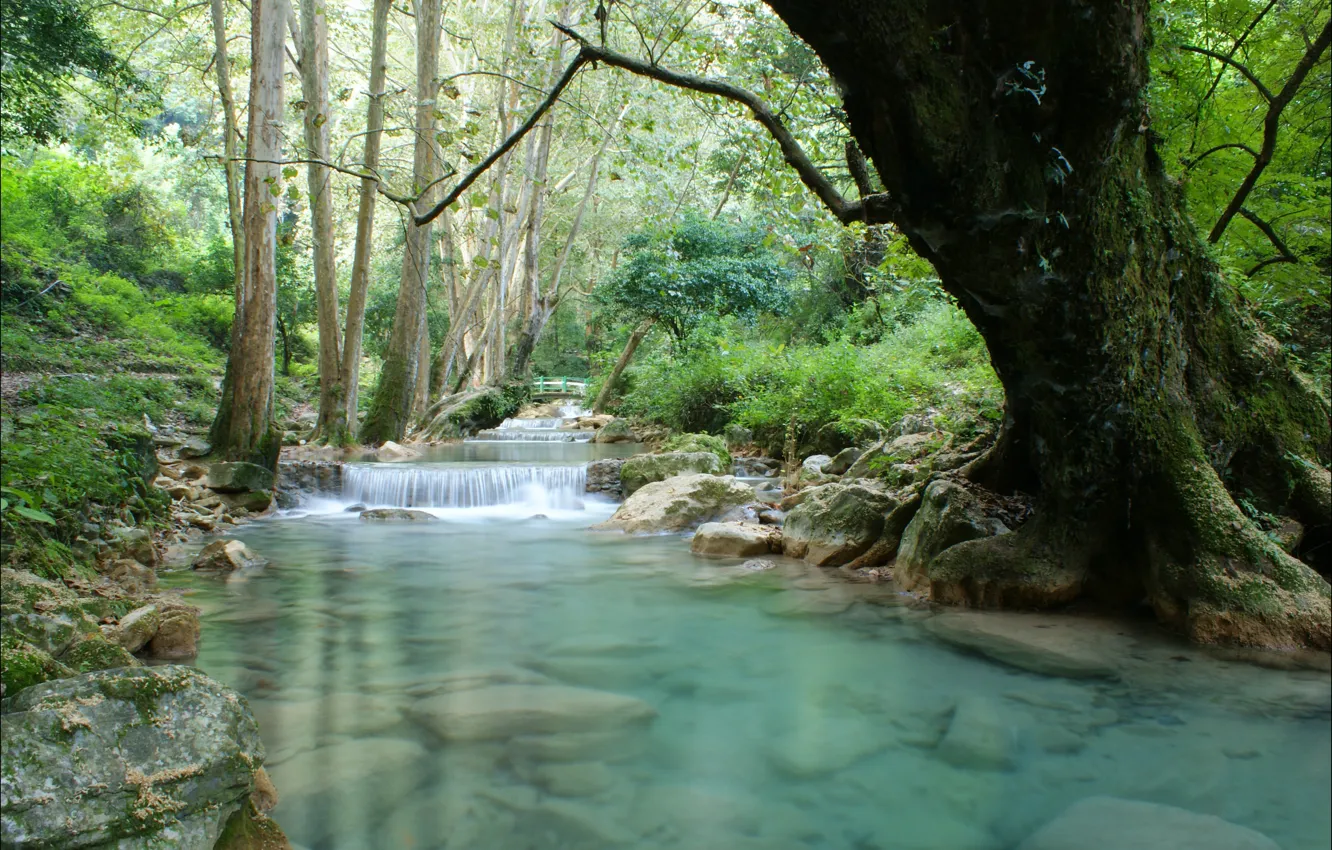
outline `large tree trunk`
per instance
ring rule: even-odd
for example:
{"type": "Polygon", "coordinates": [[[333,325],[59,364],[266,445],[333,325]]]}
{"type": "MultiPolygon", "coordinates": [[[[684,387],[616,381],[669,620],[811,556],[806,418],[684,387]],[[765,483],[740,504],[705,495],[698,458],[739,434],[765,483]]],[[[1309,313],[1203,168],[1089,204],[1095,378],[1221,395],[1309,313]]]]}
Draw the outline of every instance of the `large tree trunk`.
{"type": "MultiPolygon", "coordinates": [[[[356,431],[357,423],[360,360],[373,237],[377,190],[376,180],[362,178],[360,186],[356,238],[347,309],[341,380],[344,396],[344,417],[349,435],[356,431]]],[[[393,0],[375,0],[373,15],[372,43],[366,128],[362,168],[369,173],[375,173],[378,167],[382,134],[387,63],[387,21],[393,0]]]]}
{"type": "Polygon", "coordinates": [[[252,462],[275,469],[281,442],[272,424],[276,295],[275,265],[277,209],[268,187],[279,185],[283,112],[284,28],[288,12],[287,0],[253,0],[251,8],[251,39],[252,57],[244,201],[245,291],[236,306],[235,330],[229,359],[230,393],[224,397],[211,431],[214,453],[226,459],[252,462]]]}
{"type": "Polygon", "coordinates": [[[312,227],[313,257],[318,327],[320,396],[317,429],[320,439],[335,446],[346,442],[348,425],[345,408],[338,307],[331,169],[320,163],[329,161],[329,123],[327,22],[321,0],[300,0],[301,37],[300,72],[304,101],[304,137],[309,158],[317,162],[306,163],[312,227]]]}
{"type": "Polygon", "coordinates": [[[769,0],[774,9],[816,50],[840,85],[854,136],[874,162],[889,194],[888,215],[927,259],[982,333],[1008,397],[1008,419],[992,461],[975,467],[992,486],[1022,487],[1036,496],[1036,515],[1014,533],[953,546],[932,560],[917,579],[942,601],[980,605],[1052,605],[1089,592],[1107,598],[1147,597],[1161,618],[1200,641],[1329,647],[1329,583],[1262,534],[1231,496],[1242,492],[1258,509],[1296,518],[1324,536],[1329,519],[1329,409],[1256,325],[1205,251],[1194,226],[1182,213],[1181,193],[1154,152],[1145,99],[1149,40],[1147,1],[1083,5],[1062,0],[916,2],[769,0]]]}
{"type": "Polygon", "coordinates": [[[655,319],[647,317],[632,332],[621,355],[600,389],[592,409],[594,414],[599,414],[603,413],[613,394],[614,387],[624,370],[632,359],[637,349],[655,323],[655,319]]]}
{"type": "MultiPolygon", "coordinates": [[[[402,439],[412,416],[417,397],[417,384],[423,375],[420,338],[424,321],[431,254],[430,245],[431,224],[417,225],[408,219],[402,269],[395,314],[389,345],[371,408],[361,432],[362,442],[373,443],[402,439]]],[[[436,78],[440,34],[441,0],[420,0],[415,5],[417,44],[416,129],[414,165],[414,181],[418,190],[425,190],[436,174],[435,134],[436,78]]],[[[422,208],[431,206],[432,192],[426,191],[419,204],[422,208]]]]}

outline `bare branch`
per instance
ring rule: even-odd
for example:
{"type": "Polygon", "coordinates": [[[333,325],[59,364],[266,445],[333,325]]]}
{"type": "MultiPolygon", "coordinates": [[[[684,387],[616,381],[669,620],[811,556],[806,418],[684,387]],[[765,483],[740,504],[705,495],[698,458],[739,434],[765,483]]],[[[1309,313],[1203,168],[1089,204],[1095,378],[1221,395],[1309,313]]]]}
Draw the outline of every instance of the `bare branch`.
{"type": "Polygon", "coordinates": [[[455,175],[457,170],[450,171],[433,181],[416,194],[409,196],[396,194],[385,188],[383,178],[375,171],[358,171],[318,159],[293,159],[275,160],[238,157],[232,161],[241,162],[255,162],[280,165],[320,165],[334,171],[374,183],[379,194],[392,201],[411,210],[415,203],[435,186],[455,175]]]}

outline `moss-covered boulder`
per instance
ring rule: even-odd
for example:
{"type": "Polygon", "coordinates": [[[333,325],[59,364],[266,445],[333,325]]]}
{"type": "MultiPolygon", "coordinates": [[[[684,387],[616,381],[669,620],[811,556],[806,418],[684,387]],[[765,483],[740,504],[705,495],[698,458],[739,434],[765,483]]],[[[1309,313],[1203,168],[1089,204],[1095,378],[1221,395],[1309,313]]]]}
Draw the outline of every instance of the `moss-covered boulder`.
{"type": "Polygon", "coordinates": [[[120,668],[142,666],[140,662],[124,648],[118,644],[107,640],[100,636],[88,637],[71,646],[60,658],[60,662],[66,665],[74,672],[87,672],[120,668]]]}
{"type": "Polygon", "coordinates": [[[908,434],[891,439],[879,441],[865,450],[863,454],[852,463],[843,476],[847,479],[871,478],[880,480],[891,487],[903,486],[926,477],[932,468],[928,464],[928,457],[950,446],[952,437],[944,432],[935,432],[908,434]]]}
{"type": "Polygon", "coordinates": [[[48,652],[21,639],[9,631],[0,632],[0,698],[16,694],[28,687],[50,680],[72,675],[74,671],[53,657],[48,652]]]}
{"type": "Polygon", "coordinates": [[[136,609],[124,615],[116,624],[102,626],[101,630],[104,637],[116,643],[131,653],[138,652],[156,635],[162,620],[162,615],[157,605],[151,604],[136,609]]]}
{"type": "Polygon", "coordinates": [[[928,567],[933,558],[946,549],[966,541],[989,537],[1010,531],[1003,523],[986,515],[981,500],[968,488],[957,482],[946,480],[938,480],[931,483],[923,493],[921,508],[906,529],[899,549],[896,566],[897,578],[909,586],[925,588],[928,584],[928,567]]]}
{"type": "Polygon", "coordinates": [[[883,532],[886,516],[899,503],[895,496],[863,482],[830,484],[810,490],[804,500],[790,511],[783,524],[783,549],[786,554],[820,566],[838,566],[850,562],[877,541],[883,532]]]}
{"type": "Polygon", "coordinates": [[[609,421],[597,430],[594,442],[605,444],[624,442],[638,442],[638,437],[629,424],[627,420],[621,418],[617,418],[609,421]]]}
{"type": "Polygon", "coordinates": [[[0,572],[0,621],[5,635],[33,646],[54,657],[59,656],[84,636],[99,634],[98,622],[85,611],[77,594],[63,585],[21,570],[5,569],[0,572]]]}
{"type": "Polygon", "coordinates": [[[686,433],[676,435],[667,440],[661,447],[661,452],[710,452],[716,455],[724,470],[729,470],[734,466],[732,457],[727,449],[725,441],[720,437],[699,433],[686,433]]]}
{"type": "Polygon", "coordinates": [[[640,455],[627,459],[621,468],[620,478],[622,490],[625,496],[629,496],[647,484],[686,474],[721,474],[726,470],[713,452],[702,451],[675,451],[658,454],[640,455]]]}
{"type": "Polygon", "coordinates": [[[275,482],[275,475],[274,471],[256,464],[240,462],[218,462],[210,465],[207,478],[204,483],[210,488],[220,493],[236,493],[272,490],[275,482]]]}
{"type": "Polygon", "coordinates": [[[703,523],[721,519],[727,514],[753,501],[754,491],[731,476],[718,476],[706,474],[691,474],[672,477],[665,480],[646,484],[627,499],[610,519],[594,527],[599,530],[618,530],[633,533],[677,532],[687,530],[703,523]]]}
{"type": "Polygon", "coordinates": [[[0,784],[5,798],[0,818],[0,839],[6,847],[74,848],[89,847],[212,849],[229,817],[249,799],[254,773],[265,757],[256,724],[243,697],[192,669],[168,666],[95,672],[35,685],[4,701],[0,738],[0,784]]]}

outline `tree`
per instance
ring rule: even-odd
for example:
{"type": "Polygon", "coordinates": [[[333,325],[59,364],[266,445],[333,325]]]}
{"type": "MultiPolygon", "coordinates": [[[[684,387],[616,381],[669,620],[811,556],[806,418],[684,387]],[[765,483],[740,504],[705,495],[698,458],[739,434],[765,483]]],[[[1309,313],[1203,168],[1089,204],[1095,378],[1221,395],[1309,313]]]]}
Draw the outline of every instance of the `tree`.
{"type": "Polygon", "coordinates": [[[39,144],[67,141],[70,132],[64,117],[66,95],[78,90],[77,77],[90,79],[92,93],[106,99],[99,101],[85,94],[85,102],[102,118],[124,122],[129,118],[124,109],[132,104],[144,109],[157,101],[126,62],[115,55],[97,32],[87,8],[75,0],[5,0],[0,8],[0,88],[0,132],[10,144],[22,137],[39,144]]]}
{"type": "MultiPolygon", "coordinates": [[[[426,332],[426,291],[431,261],[430,222],[407,221],[402,270],[391,338],[372,404],[360,434],[361,442],[374,443],[403,438],[416,406],[418,381],[428,380],[429,356],[421,361],[422,338],[426,332]]],[[[416,130],[414,162],[414,182],[421,205],[429,205],[438,167],[435,136],[436,82],[440,34],[441,0],[418,0],[415,7],[417,41],[416,130]]]]}
{"type": "Polygon", "coordinates": [[[242,300],[244,291],[243,278],[245,262],[240,164],[236,144],[239,136],[227,43],[225,0],[211,0],[210,7],[215,46],[214,63],[223,113],[224,151],[223,167],[226,180],[229,222],[233,246],[235,279],[233,291],[237,303],[242,300]]]}
{"type": "Polygon", "coordinates": [[[237,301],[232,348],[228,360],[228,383],[210,433],[214,454],[225,459],[252,462],[275,470],[281,441],[272,423],[273,410],[277,231],[277,201],[281,193],[281,155],[283,108],[284,31],[289,11],[287,0],[251,0],[251,72],[244,196],[244,238],[245,256],[243,297],[237,301]]]}
{"type": "Polygon", "coordinates": [[[1328,403],[1297,375],[1218,272],[1161,161],[1145,102],[1150,38],[1146,0],[1092,7],[1057,2],[1007,3],[770,0],[773,8],[819,55],[841,87],[851,130],[876,167],[888,192],[852,211],[871,221],[890,220],[905,233],[983,334],[1008,398],[1007,420],[992,451],[968,470],[972,478],[1000,490],[1026,489],[1036,495],[1036,515],[1011,534],[952,546],[928,564],[929,584],[937,599],[981,605],[1050,605],[1090,593],[1106,598],[1148,597],[1160,618],[1198,640],[1271,645],[1332,646],[1328,581],[1266,537],[1236,501],[1239,495],[1260,510],[1298,518],[1315,540],[1327,540],[1332,500],[1328,403]]]}

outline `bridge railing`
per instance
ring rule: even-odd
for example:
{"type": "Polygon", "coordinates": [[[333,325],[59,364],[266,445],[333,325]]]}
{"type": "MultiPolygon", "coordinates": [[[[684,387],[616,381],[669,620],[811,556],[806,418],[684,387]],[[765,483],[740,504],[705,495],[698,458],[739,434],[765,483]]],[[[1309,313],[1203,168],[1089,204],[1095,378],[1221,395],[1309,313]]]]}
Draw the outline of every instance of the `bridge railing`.
{"type": "Polygon", "coordinates": [[[553,392],[583,394],[586,390],[586,380],[581,378],[538,376],[533,379],[533,386],[536,393],[553,392]]]}

